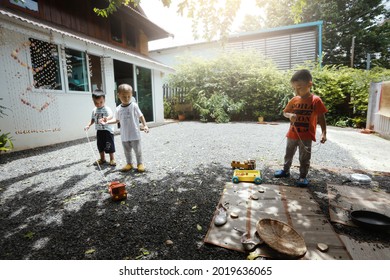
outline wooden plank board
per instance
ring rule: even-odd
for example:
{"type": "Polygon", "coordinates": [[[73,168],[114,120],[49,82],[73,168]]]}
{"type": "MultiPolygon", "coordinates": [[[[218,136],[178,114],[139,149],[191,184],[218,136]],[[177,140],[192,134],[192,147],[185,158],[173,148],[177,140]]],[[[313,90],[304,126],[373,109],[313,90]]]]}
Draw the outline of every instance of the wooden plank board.
{"type": "Polygon", "coordinates": [[[344,243],[348,250],[354,260],[390,260],[390,248],[383,245],[379,243],[370,243],[358,241],[349,237],[344,235],[340,235],[340,237],[344,243]]]}
{"type": "Polygon", "coordinates": [[[350,226],[355,226],[350,218],[350,212],[354,210],[367,210],[380,213],[385,215],[390,216],[390,194],[383,192],[374,191],[371,189],[362,188],[344,185],[328,185],[329,207],[329,213],[332,222],[335,222],[350,226]]]}
{"type": "MultiPolygon", "coordinates": [[[[311,196],[307,189],[274,185],[256,185],[249,183],[242,183],[236,184],[230,183],[226,183],[220,202],[228,207],[228,213],[235,212],[240,216],[235,220],[228,216],[228,222],[219,228],[214,225],[214,215],[204,241],[211,244],[238,251],[245,252],[240,240],[242,234],[235,230],[234,227],[250,232],[252,237],[256,231],[256,224],[258,220],[265,218],[271,218],[280,220],[293,226],[304,238],[308,248],[308,252],[302,259],[351,259],[345,247],[336,234],[324,215],[322,214],[318,205],[311,196]],[[318,242],[326,243],[329,247],[329,251],[324,253],[319,251],[316,246],[318,242]],[[257,196],[257,200],[251,199],[253,195],[257,196]]],[[[277,257],[274,251],[265,245],[258,248],[257,251],[260,255],[271,259],[277,257]]]]}

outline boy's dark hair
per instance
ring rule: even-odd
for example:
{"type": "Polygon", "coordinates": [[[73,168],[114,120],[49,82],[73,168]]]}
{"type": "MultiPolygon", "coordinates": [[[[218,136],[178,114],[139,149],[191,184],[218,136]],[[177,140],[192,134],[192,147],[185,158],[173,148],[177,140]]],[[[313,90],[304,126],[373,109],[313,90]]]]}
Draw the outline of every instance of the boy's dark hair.
{"type": "Polygon", "coordinates": [[[105,95],[104,91],[103,91],[99,89],[95,90],[94,90],[92,94],[92,98],[95,99],[99,99],[97,98],[103,97],[105,100],[105,95]]]}
{"type": "Polygon", "coordinates": [[[291,82],[303,81],[304,82],[311,82],[312,80],[312,76],[309,70],[305,69],[303,69],[295,72],[290,81],[291,82]]]}

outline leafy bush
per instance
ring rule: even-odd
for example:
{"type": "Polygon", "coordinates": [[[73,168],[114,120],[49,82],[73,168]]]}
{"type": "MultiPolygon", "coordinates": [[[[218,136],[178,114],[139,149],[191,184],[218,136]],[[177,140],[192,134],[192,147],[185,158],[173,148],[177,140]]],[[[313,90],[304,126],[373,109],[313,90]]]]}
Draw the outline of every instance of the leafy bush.
{"type": "MultiPolygon", "coordinates": [[[[236,52],[222,53],[209,60],[193,57],[184,56],[181,63],[177,68],[177,72],[169,77],[169,82],[171,86],[181,87],[189,89],[186,100],[192,104],[199,118],[204,121],[227,122],[232,119],[237,120],[256,120],[258,116],[263,116],[266,121],[284,119],[281,112],[289,100],[294,94],[289,81],[294,71],[278,71],[271,61],[265,60],[259,53],[248,51],[243,52],[236,52]]],[[[369,71],[350,68],[343,66],[333,65],[321,67],[313,65],[300,67],[311,69],[314,85],[312,89],[313,93],[321,97],[329,111],[326,115],[328,123],[334,125],[360,127],[365,126],[368,104],[370,82],[377,82],[390,80],[390,69],[376,68],[369,71]]]]}
{"type": "Polygon", "coordinates": [[[390,70],[381,68],[368,71],[364,70],[332,65],[321,68],[317,68],[312,71],[314,84],[313,89],[313,93],[321,97],[329,111],[326,115],[328,123],[334,125],[343,126],[364,127],[365,125],[368,106],[368,102],[370,82],[377,82],[386,80],[390,80],[390,70]]]}
{"type": "Polygon", "coordinates": [[[280,117],[281,106],[280,100],[284,98],[286,94],[292,94],[291,88],[285,78],[285,74],[277,69],[270,61],[266,60],[258,53],[247,51],[249,52],[237,52],[221,53],[213,59],[207,60],[195,57],[182,57],[183,62],[179,65],[175,74],[170,76],[169,81],[171,86],[190,88],[187,98],[203,121],[214,120],[217,122],[227,122],[232,118],[240,120],[253,120],[260,114],[265,115],[273,119],[280,117]]]}
{"type": "Polygon", "coordinates": [[[12,137],[9,136],[10,133],[6,133],[4,134],[0,134],[0,152],[5,152],[10,150],[13,149],[14,145],[13,147],[12,137]]]}
{"type": "MultiPolygon", "coordinates": [[[[4,152],[13,149],[14,146],[12,140],[13,140],[12,137],[9,136],[10,133],[6,133],[4,134],[0,134],[0,152],[4,152]]],[[[0,105],[0,118],[1,118],[5,115],[7,115],[4,111],[9,108],[0,105]]],[[[4,99],[0,98],[0,101],[4,99]]]]}
{"type": "Polygon", "coordinates": [[[241,101],[237,102],[233,102],[228,96],[222,93],[214,93],[209,99],[205,96],[204,92],[200,92],[200,94],[195,105],[195,109],[197,109],[199,113],[201,121],[207,121],[211,119],[215,120],[215,122],[220,123],[225,123],[230,121],[230,115],[241,110],[243,106],[243,102],[241,101]]]}

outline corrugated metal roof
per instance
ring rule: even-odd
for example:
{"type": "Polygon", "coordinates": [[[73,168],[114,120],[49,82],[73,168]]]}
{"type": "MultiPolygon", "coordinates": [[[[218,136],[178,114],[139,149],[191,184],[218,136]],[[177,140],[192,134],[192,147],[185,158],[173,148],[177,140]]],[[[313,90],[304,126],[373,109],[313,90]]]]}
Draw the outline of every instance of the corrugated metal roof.
{"type": "Polygon", "coordinates": [[[79,40],[88,44],[90,44],[112,51],[128,56],[133,58],[142,60],[152,64],[159,68],[163,68],[170,71],[174,71],[174,69],[155,60],[147,56],[141,55],[141,54],[126,50],[111,46],[102,42],[97,41],[91,38],[89,39],[73,33],[58,28],[45,23],[45,24],[11,13],[11,12],[0,9],[0,15],[16,20],[19,20],[21,24],[28,25],[26,26],[32,25],[39,28],[53,32],[79,40]]]}

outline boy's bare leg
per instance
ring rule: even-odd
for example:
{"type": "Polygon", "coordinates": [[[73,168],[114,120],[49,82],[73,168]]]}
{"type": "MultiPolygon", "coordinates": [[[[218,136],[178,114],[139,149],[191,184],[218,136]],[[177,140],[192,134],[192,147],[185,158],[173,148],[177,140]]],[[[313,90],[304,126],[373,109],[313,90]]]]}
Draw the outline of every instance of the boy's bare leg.
{"type": "Polygon", "coordinates": [[[99,153],[100,155],[100,159],[103,163],[105,160],[105,155],[104,151],[99,153]]]}

